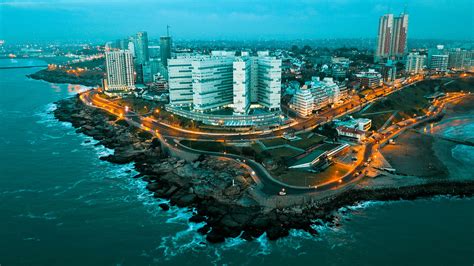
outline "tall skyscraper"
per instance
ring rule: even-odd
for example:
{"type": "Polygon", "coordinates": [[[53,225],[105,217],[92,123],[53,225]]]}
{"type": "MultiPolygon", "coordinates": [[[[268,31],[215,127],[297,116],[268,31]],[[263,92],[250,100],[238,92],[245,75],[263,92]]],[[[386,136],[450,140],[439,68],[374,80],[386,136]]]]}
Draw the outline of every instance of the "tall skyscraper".
{"type": "Polygon", "coordinates": [[[393,29],[391,49],[391,56],[395,57],[395,59],[401,59],[405,55],[406,51],[407,42],[408,24],[408,14],[401,13],[399,17],[394,17],[393,25],[393,29]]]}
{"type": "Polygon", "coordinates": [[[147,76],[146,70],[149,60],[148,41],[148,37],[146,32],[139,32],[132,38],[133,42],[135,62],[135,69],[137,74],[137,78],[136,78],[138,83],[145,83],[149,78],[144,76],[147,76]]]}
{"type": "Polygon", "coordinates": [[[172,58],[171,57],[171,53],[172,41],[171,35],[170,37],[168,32],[167,36],[164,36],[160,37],[160,47],[161,59],[162,63],[165,67],[168,66],[168,59],[172,58]]]}
{"type": "Polygon", "coordinates": [[[135,59],[136,64],[142,65],[149,61],[148,40],[147,32],[138,32],[134,38],[135,59]]]}
{"type": "Polygon", "coordinates": [[[408,28],[408,15],[403,13],[398,17],[394,17],[393,14],[387,14],[382,16],[379,21],[379,25],[377,41],[377,46],[375,56],[375,60],[378,62],[387,59],[401,59],[404,55],[406,51],[407,36],[408,28]]]}
{"type": "Polygon", "coordinates": [[[105,53],[106,57],[106,66],[107,78],[105,90],[108,92],[127,92],[135,88],[134,77],[134,70],[133,57],[130,51],[126,50],[119,50],[117,51],[109,51],[105,53]]]}

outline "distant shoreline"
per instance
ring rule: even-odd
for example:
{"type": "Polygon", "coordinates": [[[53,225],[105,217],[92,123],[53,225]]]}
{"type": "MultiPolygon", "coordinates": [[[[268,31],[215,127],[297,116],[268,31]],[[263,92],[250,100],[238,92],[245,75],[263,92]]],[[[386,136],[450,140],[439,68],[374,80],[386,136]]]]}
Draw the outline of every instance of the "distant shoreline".
{"type": "Polygon", "coordinates": [[[51,83],[64,84],[82,85],[90,87],[97,86],[101,84],[100,80],[83,78],[73,75],[68,74],[63,71],[58,70],[54,71],[48,71],[47,69],[43,69],[31,74],[27,75],[27,77],[38,80],[43,80],[51,83]]]}

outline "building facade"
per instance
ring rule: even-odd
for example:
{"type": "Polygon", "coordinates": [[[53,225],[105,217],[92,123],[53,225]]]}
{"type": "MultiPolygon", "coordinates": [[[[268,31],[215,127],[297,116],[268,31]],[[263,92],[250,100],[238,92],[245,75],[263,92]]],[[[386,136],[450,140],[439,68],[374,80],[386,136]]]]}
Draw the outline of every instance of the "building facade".
{"type": "Polygon", "coordinates": [[[406,72],[409,73],[415,74],[422,73],[425,65],[426,63],[426,55],[421,55],[418,53],[409,53],[407,57],[405,68],[406,72]]]}
{"type": "Polygon", "coordinates": [[[250,88],[251,80],[251,63],[249,58],[238,58],[233,63],[233,96],[234,114],[247,114],[249,110],[251,102],[250,88]]]}
{"type": "Polygon", "coordinates": [[[281,94],[281,70],[282,60],[274,57],[262,56],[264,57],[259,56],[258,61],[258,79],[257,102],[271,111],[280,110],[281,94]]]}
{"type": "Polygon", "coordinates": [[[105,91],[108,92],[129,92],[135,88],[134,65],[133,61],[133,57],[130,51],[126,50],[117,50],[115,51],[108,51],[105,53],[106,61],[106,71],[107,75],[105,91]]]}
{"type": "Polygon", "coordinates": [[[369,69],[369,71],[365,72],[361,72],[357,74],[356,73],[356,77],[362,88],[370,88],[372,89],[378,87],[382,85],[382,78],[381,74],[377,72],[373,69],[369,69]]]}
{"type": "Polygon", "coordinates": [[[310,89],[305,85],[296,92],[294,97],[294,109],[297,113],[298,115],[302,117],[306,117],[310,116],[315,108],[314,107],[314,98],[312,94],[310,89]]]}
{"type": "Polygon", "coordinates": [[[192,79],[193,101],[193,109],[198,112],[212,111],[233,103],[233,57],[213,57],[209,58],[203,58],[192,61],[192,79]]]}
{"type": "Polygon", "coordinates": [[[431,56],[430,69],[434,71],[438,71],[442,72],[447,71],[448,65],[449,56],[446,54],[436,54],[431,56]]]}
{"type": "Polygon", "coordinates": [[[160,47],[161,61],[162,63],[165,67],[168,66],[168,61],[171,57],[171,54],[172,40],[171,36],[164,36],[160,37],[160,47]]]}
{"type": "Polygon", "coordinates": [[[134,40],[135,60],[136,64],[142,65],[149,61],[148,41],[148,37],[147,32],[138,32],[134,38],[134,40]]]}
{"type": "Polygon", "coordinates": [[[168,60],[168,82],[170,97],[170,104],[174,106],[187,106],[191,107],[193,103],[193,99],[192,64],[193,61],[199,58],[192,56],[186,56],[184,57],[180,57],[168,60]]]}
{"type": "Polygon", "coordinates": [[[379,22],[375,60],[377,62],[382,61],[385,59],[401,59],[404,55],[406,51],[407,36],[408,30],[408,15],[403,13],[398,17],[396,17],[392,14],[387,14],[380,17],[379,22]]]}
{"type": "Polygon", "coordinates": [[[233,53],[212,53],[219,56],[195,56],[179,57],[169,60],[168,73],[170,96],[170,105],[177,106],[187,106],[198,112],[207,112],[226,107],[232,107],[235,114],[248,114],[252,102],[272,112],[280,110],[281,92],[281,60],[274,57],[266,56],[251,57],[247,56],[236,57],[233,53]]]}
{"type": "Polygon", "coordinates": [[[463,70],[472,71],[473,64],[474,58],[474,51],[472,50],[465,50],[458,48],[453,49],[449,50],[448,55],[449,56],[448,63],[448,68],[458,70],[463,70]]]}

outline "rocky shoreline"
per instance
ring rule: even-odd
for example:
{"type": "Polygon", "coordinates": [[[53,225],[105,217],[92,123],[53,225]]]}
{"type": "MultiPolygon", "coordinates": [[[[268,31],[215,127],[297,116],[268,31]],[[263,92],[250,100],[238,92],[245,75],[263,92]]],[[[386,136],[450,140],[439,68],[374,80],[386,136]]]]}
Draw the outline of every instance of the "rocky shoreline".
{"type": "MultiPolygon", "coordinates": [[[[335,212],[342,207],[359,203],[363,201],[376,200],[383,201],[404,199],[408,200],[439,195],[466,196],[474,196],[474,181],[437,181],[421,185],[391,188],[355,188],[327,198],[312,201],[304,206],[271,209],[260,206],[250,191],[254,188],[255,184],[247,170],[234,161],[201,156],[191,163],[167,156],[161,148],[161,143],[150,134],[137,129],[100,110],[84,105],[77,96],[58,101],[54,115],[58,120],[72,123],[78,133],[83,133],[99,141],[97,145],[101,145],[114,150],[114,154],[100,159],[119,164],[134,163],[136,169],[140,174],[135,177],[148,181],[147,188],[154,193],[155,197],[169,199],[171,205],[192,208],[196,211],[189,221],[206,224],[197,231],[206,235],[207,240],[214,243],[223,241],[227,238],[240,236],[248,241],[265,233],[271,241],[288,235],[290,229],[301,229],[313,234],[318,234],[312,226],[316,223],[337,225],[335,212]]],[[[169,205],[161,203],[160,207],[165,211],[169,209],[169,205]]]]}

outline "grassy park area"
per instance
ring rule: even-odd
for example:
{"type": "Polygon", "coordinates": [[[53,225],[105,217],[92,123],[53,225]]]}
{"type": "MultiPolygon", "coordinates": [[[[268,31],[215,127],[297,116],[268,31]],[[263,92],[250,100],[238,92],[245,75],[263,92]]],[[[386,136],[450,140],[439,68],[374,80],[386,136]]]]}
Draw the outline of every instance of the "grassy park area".
{"type": "Polygon", "coordinates": [[[391,122],[398,122],[414,116],[424,115],[431,104],[428,97],[437,93],[443,93],[459,91],[474,91],[474,78],[462,78],[458,79],[444,78],[443,79],[429,80],[425,80],[410,86],[402,90],[396,92],[390,95],[385,98],[375,102],[362,113],[357,113],[352,116],[357,117],[372,119],[372,124],[375,129],[379,128],[396,112],[391,122]]]}

